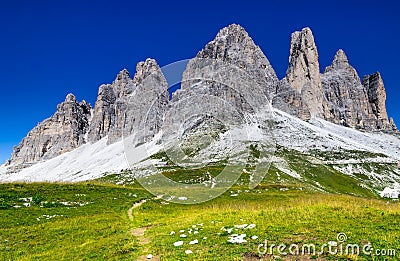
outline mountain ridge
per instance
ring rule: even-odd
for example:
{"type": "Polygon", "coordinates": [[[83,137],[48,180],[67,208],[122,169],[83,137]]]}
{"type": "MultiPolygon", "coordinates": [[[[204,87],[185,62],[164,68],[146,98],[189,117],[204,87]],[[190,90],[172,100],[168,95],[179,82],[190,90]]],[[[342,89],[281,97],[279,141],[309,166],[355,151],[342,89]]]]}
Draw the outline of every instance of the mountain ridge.
{"type": "MultiPolygon", "coordinates": [[[[393,120],[388,118],[386,110],[386,94],[381,75],[377,73],[364,77],[362,82],[354,68],[350,65],[347,57],[343,50],[338,50],[332,63],[321,74],[318,59],[318,52],[311,29],[305,28],[292,34],[288,69],[285,78],[279,80],[267,57],[251,38],[244,28],[235,23],[220,30],[214,39],[198,52],[196,58],[214,60],[228,63],[247,72],[261,89],[257,90],[271,100],[272,106],[304,120],[309,120],[316,116],[337,124],[367,131],[382,131],[390,133],[398,133],[393,120]]],[[[170,101],[167,93],[168,85],[156,61],[151,58],[137,64],[135,76],[131,78],[129,73],[125,68],[119,73],[113,83],[100,86],[93,114],[82,116],[85,123],[84,131],[79,132],[78,142],[71,145],[62,145],[68,142],[69,137],[61,137],[60,146],[54,146],[53,153],[47,153],[47,149],[41,154],[36,152],[37,148],[45,148],[49,141],[39,139],[41,132],[28,135],[13,151],[12,157],[8,164],[31,164],[42,160],[46,160],[78,147],[87,142],[94,143],[108,136],[107,144],[111,144],[141,128],[144,119],[141,115],[146,114],[150,103],[157,101],[157,106],[152,112],[155,118],[150,133],[141,137],[139,143],[149,141],[161,127],[162,115],[174,101],[174,97],[170,101]],[[137,100],[131,100],[131,94],[136,91],[142,93],[137,100]],[[150,95],[150,89],[163,95],[150,95]],[[36,145],[31,145],[31,141],[39,140],[36,145]],[[35,157],[29,156],[36,153],[35,157]]],[[[188,65],[184,75],[189,74],[196,65],[195,58],[188,65]]],[[[181,90],[190,89],[194,82],[184,82],[181,90]]],[[[241,89],[239,96],[246,92],[254,92],[254,90],[241,89]]],[[[239,97],[236,105],[240,107],[243,100],[239,97]]],[[[47,123],[43,122],[38,125],[38,130],[47,123]]],[[[216,84],[213,84],[207,88],[215,89],[216,84]]],[[[178,90],[176,97],[182,91],[178,90]]]]}

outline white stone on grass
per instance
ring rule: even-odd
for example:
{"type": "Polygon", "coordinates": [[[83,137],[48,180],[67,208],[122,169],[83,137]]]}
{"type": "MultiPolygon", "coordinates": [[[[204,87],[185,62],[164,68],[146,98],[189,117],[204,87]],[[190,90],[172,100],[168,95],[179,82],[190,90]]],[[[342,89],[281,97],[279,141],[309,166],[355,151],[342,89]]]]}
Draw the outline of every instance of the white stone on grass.
{"type": "Polygon", "coordinates": [[[246,234],[243,234],[239,235],[235,234],[230,236],[229,235],[228,242],[230,243],[237,244],[246,243],[247,241],[248,240],[244,239],[246,236],[246,234]]]}
{"type": "Polygon", "coordinates": [[[183,245],[183,241],[178,241],[173,244],[175,247],[182,246],[183,245]]]}
{"type": "Polygon", "coordinates": [[[255,224],[251,224],[247,226],[246,229],[251,229],[257,226],[255,224]]]}
{"type": "Polygon", "coordinates": [[[198,244],[198,240],[196,239],[194,240],[189,242],[190,245],[197,244],[198,244]]]}

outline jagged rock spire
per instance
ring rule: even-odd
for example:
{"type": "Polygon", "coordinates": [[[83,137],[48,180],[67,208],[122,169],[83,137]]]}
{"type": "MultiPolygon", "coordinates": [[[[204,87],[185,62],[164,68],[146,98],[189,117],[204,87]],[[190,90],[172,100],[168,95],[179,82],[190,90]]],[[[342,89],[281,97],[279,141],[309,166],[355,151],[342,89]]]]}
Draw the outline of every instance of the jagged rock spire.
{"type": "Polygon", "coordinates": [[[76,102],[76,98],[72,93],[70,93],[68,94],[67,95],[65,99],[65,102],[76,102]]]}
{"type": "Polygon", "coordinates": [[[326,97],[329,102],[331,115],[326,119],[338,124],[369,131],[379,130],[392,131],[397,131],[395,124],[389,121],[386,109],[386,93],[382,78],[379,72],[371,75],[364,76],[362,84],[356,70],[351,66],[347,57],[343,50],[339,49],[337,52],[331,65],[327,67],[321,77],[326,97]]]}
{"type": "Polygon", "coordinates": [[[120,80],[118,81],[125,80],[123,81],[130,79],[130,75],[129,71],[125,68],[119,72],[117,76],[116,80],[120,80]]]}
{"type": "Polygon", "coordinates": [[[349,67],[351,67],[349,63],[349,61],[346,54],[345,53],[342,49],[339,49],[336,53],[332,62],[330,66],[326,67],[324,72],[335,69],[346,69],[349,67]]]}
{"type": "Polygon", "coordinates": [[[333,63],[335,64],[348,63],[348,59],[346,54],[345,53],[342,49],[339,49],[335,55],[333,63]]]}
{"type": "Polygon", "coordinates": [[[136,64],[136,72],[133,78],[133,83],[136,85],[140,84],[147,77],[152,74],[157,74],[161,72],[159,66],[155,60],[150,58],[148,58],[144,61],[142,61],[136,64]]]}
{"type": "Polygon", "coordinates": [[[317,49],[311,29],[307,27],[299,31],[292,33],[291,38],[290,48],[289,65],[287,70],[286,77],[289,82],[300,94],[304,88],[312,82],[313,85],[319,85],[319,68],[318,53],[317,49]]]}
{"type": "Polygon", "coordinates": [[[128,95],[120,98],[114,103],[115,118],[114,123],[108,135],[108,142],[112,143],[118,140],[123,136],[126,137],[136,132],[136,143],[142,143],[153,137],[159,130],[162,124],[162,117],[167,108],[169,100],[168,85],[166,80],[156,60],[148,58],[144,61],[138,63],[136,67],[136,72],[133,78],[132,83],[136,94],[132,96],[128,95]]]}
{"type": "Polygon", "coordinates": [[[318,58],[318,52],[311,29],[307,27],[299,31],[292,33],[291,38],[289,64],[285,78],[281,84],[280,92],[287,92],[291,90],[286,86],[289,85],[299,93],[302,100],[302,104],[306,104],[311,115],[318,116],[324,118],[327,114],[327,104],[322,87],[320,76],[320,70],[318,58]]]}
{"type": "Polygon", "coordinates": [[[382,78],[380,72],[377,72],[371,75],[367,75],[363,77],[363,85],[366,89],[368,92],[368,97],[370,102],[373,107],[373,111],[376,115],[378,119],[383,119],[387,120],[388,118],[386,108],[386,92],[382,78]]]}
{"type": "Polygon", "coordinates": [[[386,90],[384,86],[383,80],[380,73],[377,72],[371,75],[367,75],[363,77],[363,85],[366,90],[368,95],[368,99],[371,106],[372,112],[376,119],[376,128],[386,130],[397,130],[393,121],[390,123],[387,112],[386,107],[386,90]]]}

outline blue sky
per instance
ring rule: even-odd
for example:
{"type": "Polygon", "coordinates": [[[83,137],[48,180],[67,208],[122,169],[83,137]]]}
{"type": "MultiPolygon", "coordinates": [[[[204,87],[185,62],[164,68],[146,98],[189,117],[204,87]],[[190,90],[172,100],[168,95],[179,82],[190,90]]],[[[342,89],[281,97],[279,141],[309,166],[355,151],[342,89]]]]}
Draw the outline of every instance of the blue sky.
{"type": "Polygon", "coordinates": [[[265,53],[280,78],[284,75],[288,62],[290,33],[307,26],[313,30],[320,56],[321,71],[330,64],[337,49],[344,49],[353,65],[361,76],[378,71],[382,73],[388,95],[388,113],[400,124],[400,110],[398,104],[400,81],[398,71],[400,56],[398,44],[400,40],[400,5],[395,1],[363,1],[357,4],[350,1],[214,1],[101,1],[72,0],[66,1],[0,1],[0,109],[2,125],[0,132],[0,162],[9,158],[12,148],[39,122],[53,114],[58,103],[62,102],[67,94],[73,92],[79,100],[84,99],[94,105],[98,87],[101,83],[110,83],[121,69],[126,68],[134,75],[136,63],[149,57],[156,59],[161,66],[179,60],[193,57],[208,41],[212,40],[219,29],[232,23],[237,23],[243,26],[265,53]]]}

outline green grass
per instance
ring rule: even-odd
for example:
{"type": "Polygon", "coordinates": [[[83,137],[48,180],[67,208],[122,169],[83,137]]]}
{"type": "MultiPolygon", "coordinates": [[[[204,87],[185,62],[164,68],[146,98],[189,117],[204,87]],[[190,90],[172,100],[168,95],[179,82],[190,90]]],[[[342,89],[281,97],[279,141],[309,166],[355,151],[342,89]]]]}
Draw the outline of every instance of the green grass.
{"type": "MultiPolygon", "coordinates": [[[[383,187],[376,187],[376,180],[370,180],[366,175],[359,175],[349,176],[335,169],[332,165],[326,164],[319,164],[311,162],[307,156],[307,154],[283,148],[278,148],[276,155],[285,159],[288,163],[291,169],[295,171],[304,178],[302,181],[297,180],[297,182],[308,184],[316,188],[320,188],[325,191],[331,193],[352,195],[373,198],[378,198],[377,189],[383,189],[383,187]]],[[[364,163],[363,164],[364,169],[373,168],[375,172],[384,176],[389,174],[394,164],[364,163]]],[[[351,151],[343,153],[346,155],[351,154],[356,156],[356,151],[351,151]]],[[[372,155],[372,153],[367,153],[368,157],[372,155]]],[[[341,167],[345,165],[337,165],[341,167]]],[[[290,180],[290,177],[285,179],[290,180]]]]}
{"type": "MultiPolygon", "coordinates": [[[[337,234],[341,232],[347,234],[349,243],[365,244],[370,241],[375,248],[395,249],[400,251],[400,230],[399,226],[400,206],[396,203],[387,204],[386,202],[372,199],[366,199],[344,195],[324,194],[306,191],[302,191],[289,187],[289,191],[283,192],[275,186],[264,186],[260,189],[241,193],[233,199],[229,193],[215,200],[201,204],[188,206],[172,204],[165,205],[160,202],[154,201],[144,205],[135,212],[135,226],[146,226],[151,225],[148,235],[151,240],[151,247],[149,252],[162,256],[168,260],[178,260],[184,258],[190,260],[213,260],[223,252],[223,260],[242,260],[245,254],[252,256],[257,256],[257,246],[266,239],[272,243],[295,243],[300,245],[308,243],[312,243],[319,246],[330,241],[335,241],[337,234]],[[244,223],[257,225],[254,229],[244,230],[240,229],[231,233],[246,233],[248,242],[244,244],[232,244],[227,242],[228,236],[221,228],[230,228],[244,223]],[[198,234],[188,234],[188,228],[203,222],[198,234]],[[184,243],[183,247],[174,247],[173,243],[182,239],[184,243]],[[188,245],[189,240],[199,239],[199,245],[188,245]],[[183,229],[188,237],[181,239],[179,231],[183,229]],[[194,254],[188,256],[183,252],[188,249],[192,250],[194,254]],[[254,240],[250,239],[251,235],[257,235],[258,239],[254,240]],[[175,231],[176,235],[170,235],[170,231],[175,231]],[[268,192],[263,188],[269,187],[268,192]]],[[[370,256],[360,256],[360,260],[369,260],[370,256]]],[[[326,255],[326,258],[335,260],[339,257],[326,255]]],[[[342,256],[346,260],[353,258],[347,256],[342,256]]],[[[244,189],[238,186],[235,191],[244,189]]],[[[373,257],[377,260],[385,260],[378,257],[373,257]]],[[[398,256],[389,260],[398,260],[398,256]]]]}
{"type": "Polygon", "coordinates": [[[315,192],[295,184],[280,184],[264,182],[253,190],[249,190],[243,185],[237,185],[220,197],[211,201],[194,205],[165,204],[162,200],[150,200],[133,211],[134,221],[128,220],[127,211],[134,202],[151,196],[137,185],[127,186],[119,186],[108,183],[91,182],[72,184],[0,184],[0,196],[3,207],[0,211],[0,260],[134,260],[141,255],[152,254],[166,260],[242,260],[246,256],[257,257],[257,246],[266,239],[271,243],[300,244],[312,243],[319,246],[330,241],[335,241],[338,232],[347,233],[349,243],[365,244],[371,242],[374,248],[396,249],[397,257],[343,256],[322,255],[329,260],[398,260],[400,252],[400,206],[398,202],[315,192]],[[247,233],[247,242],[242,244],[232,244],[227,242],[229,233],[220,229],[247,223],[257,225],[252,229],[233,231],[232,233],[247,233]],[[138,239],[131,235],[130,230],[138,227],[147,227],[145,237],[151,240],[148,246],[139,245],[138,239]],[[14,208],[15,205],[22,205],[20,198],[33,197],[36,202],[29,207],[14,208]],[[184,245],[176,248],[173,243],[183,239],[184,245]],[[84,205],[73,204],[67,207],[60,202],[76,202],[84,205]],[[180,229],[185,229],[186,238],[180,238],[180,229]],[[198,239],[199,244],[189,245],[188,241],[198,239]],[[198,234],[194,234],[193,224],[197,226],[198,234]],[[193,254],[184,254],[187,249],[193,250],[193,254]],[[43,218],[43,215],[56,216],[50,219],[43,218]],[[257,235],[258,239],[250,239],[252,235],[257,235]],[[170,231],[175,231],[176,235],[170,235],[170,231]],[[189,228],[193,230],[191,234],[187,233],[189,228]],[[240,194],[234,198],[230,194],[240,194]]]}
{"type": "Polygon", "coordinates": [[[367,151],[351,150],[332,151],[310,150],[310,154],[322,160],[342,160],[351,159],[370,158],[374,158],[378,157],[387,158],[387,155],[379,153],[375,153],[367,151]]]}
{"type": "Polygon", "coordinates": [[[133,203],[141,198],[147,197],[150,195],[139,188],[134,189],[121,187],[109,184],[98,184],[92,183],[68,184],[51,184],[47,183],[33,184],[0,184],[0,197],[5,207],[0,210],[0,260],[105,260],[122,259],[134,260],[140,247],[134,237],[130,235],[129,231],[132,226],[127,217],[126,212],[133,203]],[[33,197],[37,203],[31,202],[31,207],[25,207],[20,198],[33,197]],[[67,206],[62,204],[62,202],[77,202],[67,206]],[[21,208],[14,208],[17,204],[21,208]]]}

